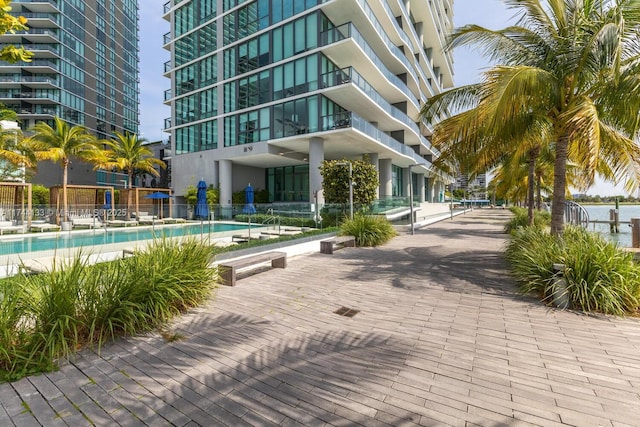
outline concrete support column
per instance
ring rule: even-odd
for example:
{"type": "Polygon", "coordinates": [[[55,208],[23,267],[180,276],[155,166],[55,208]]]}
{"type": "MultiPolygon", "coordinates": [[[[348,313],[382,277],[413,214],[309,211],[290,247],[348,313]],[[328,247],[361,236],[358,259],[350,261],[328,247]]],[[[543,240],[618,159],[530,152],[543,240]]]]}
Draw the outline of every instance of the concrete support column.
{"type": "Polygon", "coordinates": [[[230,218],[232,215],[232,196],[233,190],[232,183],[232,160],[219,160],[219,180],[220,194],[221,216],[224,218],[230,218]]]}
{"type": "Polygon", "coordinates": [[[324,206],[324,198],[322,188],[322,177],[319,169],[324,159],[324,141],[322,138],[314,137],[309,140],[309,193],[312,204],[315,202],[314,196],[314,192],[317,192],[317,202],[320,206],[324,206]]]}
{"type": "Polygon", "coordinates": [[[387,197],[391,197],[393,193],[392,182],[392,163],[391,159],[380,159],[379,162],[380,186],[380,198],[387,197]]]}
{"type": "Polygon", "coordinates": [[[425,174],[417,174],[417,187],[416,194],[418,195],[418,199],[419,203],[424,203],[425,201],[425,174]]]}
{"type": "MultiPolygon", "coordinates": [[[[369,161],[376,169],[378,173],[379,177],[380,177],[379,157],[378,153],[368,153],[367,155],[369,159],[369,161]]],[[[380,185],[376,190],[376,198],[380,198],[380,185]]]]}
{"type": "Polygon", "coordinates": [[[211,169],[208,176],[210,177],[209,181],[206,181],[212,185],[216,188],[220,187],[219,186],[220,181],[219,172],[219,162],[217,161],[213,161],[211,165],[211,169]]]}
{"type": "Polygon", "coordinates": [[[433,178],[428,178],[428,186],[427,190],[428,194],[428,201],[432,203],[434,203],[437,201],[436,196],[435,179],[433,178]]]}

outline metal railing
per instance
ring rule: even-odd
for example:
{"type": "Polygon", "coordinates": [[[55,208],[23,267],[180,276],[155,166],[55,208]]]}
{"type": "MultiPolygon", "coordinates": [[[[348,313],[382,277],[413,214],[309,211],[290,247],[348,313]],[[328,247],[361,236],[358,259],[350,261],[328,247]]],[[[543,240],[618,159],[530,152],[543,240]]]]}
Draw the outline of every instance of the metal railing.
{"type": "Polygon", "coordinates": [[[565,201],[565,211],[564,215],[565,219],[565,223],[575,225],[581,226],[587,228],[589,224],[589,215],[587,210],[581,205],[575,202],[571,201],[565,201]]]}

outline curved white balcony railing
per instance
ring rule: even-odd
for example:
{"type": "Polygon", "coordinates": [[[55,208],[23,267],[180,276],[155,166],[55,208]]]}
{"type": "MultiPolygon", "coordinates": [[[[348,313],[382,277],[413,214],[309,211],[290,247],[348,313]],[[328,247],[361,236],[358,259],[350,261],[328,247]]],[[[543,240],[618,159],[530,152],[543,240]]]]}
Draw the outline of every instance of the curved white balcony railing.
{"type": "Polygon", "coordinates": [[[320,46],[326,46],[348,39],[352,39],[363,51],[371,60],[386,79],[399,89],[416,107],[419,105],[417,98],[404,82],[387,68],[383,61],[379,57],[352,23],[347,23],[340,26],[328,30],[321,33],[320,42],[320,46]]]}

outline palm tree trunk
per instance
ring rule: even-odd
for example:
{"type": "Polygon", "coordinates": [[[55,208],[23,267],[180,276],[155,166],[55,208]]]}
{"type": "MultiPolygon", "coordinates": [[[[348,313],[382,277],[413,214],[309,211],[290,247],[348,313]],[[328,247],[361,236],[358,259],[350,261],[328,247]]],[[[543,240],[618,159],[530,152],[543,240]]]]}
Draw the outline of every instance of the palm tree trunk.
{"type": "Polygon", "coordinates": [[[564,216],[566,196],[566,167],[568,151],[568,146],[569,140],[568,135],[562,135],[556,143],[554,169],[554,177],[551,220],[551,234],[555,236],[562,236],[564,225],[564,216]]]}
{"type": "Polygon", "coordinates": [[[68,165],[69,161],[65,158],[63,161],[63,221],[68,223],[68,203],[67,192],[68,172],[68,165]]]}
{"type": "MultiPolygon", "coordinates": [[[[127,217],[126,215],[127,220],[131,220],[131,213],[130,208],[132,201],[132,190],[133,173],[129,172],[131,173],[128,173],[129,187],[127,193],[127,217]]],[[[139,220],[137,211],[136,214],[136,220],[139,220]]]]}
{"type": "Polygon", "coordinates": [[[537,173],[536,186],[537,209],[538,211],[542,210],[542,206],[541,185],[541,175],[537,173]]]}
{"type": "Polygon", "coordinates": [[[528,220],[529,227],[534,225],[534,196],[535,188],[534,184],[535,180],[535,167],[537,156],[537,151],[535,148],[529,151],[528,185],[527,194],[528,220]]]}

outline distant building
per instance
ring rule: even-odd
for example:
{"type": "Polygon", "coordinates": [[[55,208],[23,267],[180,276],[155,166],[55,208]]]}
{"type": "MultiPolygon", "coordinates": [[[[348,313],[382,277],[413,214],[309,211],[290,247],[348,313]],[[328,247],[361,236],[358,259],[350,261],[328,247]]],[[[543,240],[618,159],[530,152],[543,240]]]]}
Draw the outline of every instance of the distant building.
{"type": "Polygon", "coordinates": [[[473,180],[469,181],[469,176],[465,174],[461,174],[456,178],[456,182],[454,186],[454,189],[462,190],[466,192],[468,198],[483,199],[487,199],[487,184],[488,186],[487,174],[480,174],[475,176],[473,180]]]}
{"type": "MultiPolygon", "coordinates": [[[[0,62],[0,101],[17,113],[24,131],[40,121],[51,122],[56,115],[73,125],[83,125],[100,138],[109,138],[113,131],[139,133],[139,91],[138,0],[12,0],[10,13],[28,18],[29,31],[0,35],[0,44],[23,45],[35,54],[32,61],[14,63],[0,62]]],[[[96,184],[97,177],[91,166],[75,160],[69,168],[69,184],[96,184]]],[[[42,162],[32,181],[49,186],[62,183],[62,169],[50,162],[42,162]]]]}

